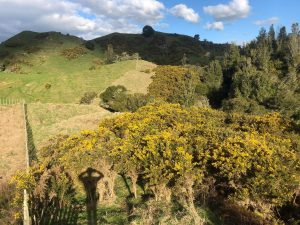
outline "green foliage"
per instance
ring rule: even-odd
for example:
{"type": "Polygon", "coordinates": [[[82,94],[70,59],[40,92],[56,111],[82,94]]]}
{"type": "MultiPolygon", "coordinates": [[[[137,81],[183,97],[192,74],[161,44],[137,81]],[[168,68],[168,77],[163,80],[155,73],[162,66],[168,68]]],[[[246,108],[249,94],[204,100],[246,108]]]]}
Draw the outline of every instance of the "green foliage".
{"type": "Polygon", "coordinates": [[[85,95],[81,98],[80,103],[81,104],[91,104],[93,100],[97,95],[97,93],[95,92],[87,92],[83,94],[85,95]]]}
{"type": "Polygon", "coordinates": [[[22,193],[25,188],[27,189],[29,196],[29,209],[32,221],[32,224],[42,224],[49,223],[54,224],[58,223],[71,224],[77,221],[74,215],[78,213],[75,198],[75,191],[73,186],[73,182],[69,174],[65,172],[63,168],[58,166],[53,167],[45,162],[43,163],[45,164],[32,167],[29,173],[21,172],[14,176],[13,181],[16,185],[17,193],[14,200],[14,205],[22,205],[23,197],[22,193]],[[65,213],[65,216],[61,216],[65,213]]]}
{"type": "Polygon", "coordinates": [[[153,28],[151,26],[147,25],[143,27],[143,31],[142,32],[143,36],[148,38],[149,37],[153,36],[155,32],[153,28]]]}
{"type": "Polygon", "coordinates": [[[226,50],[230,46],[227,44],[217,44],[206,41],[199,41],[189,36],[176,34],[164,33],[156,31],[153,35],[147,38],[140,34],[135,34],[113,33],[93,40],[93,42],[103,49],[106,49],[108,44],[112,44],[114,46],[114,50],[117,55],[121,55],[123,51],[129,53],[127,54],[139,53],[141,58],[159,65],[182,65],[182,58],[184,53],[186,53],[189,59],[189,64],[196,65],[207,65],[211,59],[222,59],[226,50]]]}
{"type": "MultiPolygon", "coordinates": [[[[172,207],[171,199],[176,200],[189,217],[189,224],[199,224],[202,220],[197,211],[195,203],[201,204],[200,200],[195,198],[195,194],[209,198],[215,195],[224,200],[231,200],[237,205],[244,205],[245,210],[252,207],[255,213],[263,220],[271,220],[275,218],[272,208],[280,206],[291,200],[299,185],[299,165],[296,150],[295,140],[289,137],[291,131],[296,132],[292,124],[281,118],[277,113],[258,116],[253,116],[236,114],[228,115],[222,112],[205,108],[184,108],[179,105],[155,103],[141,108],[134,113],[126,113],[102,122],[97,130],[91,131],[83,131],[79,134],[69,137],[59,137],[48,146],[43,149],[40,163],[50,162],[52,166],[59,165],[64,167],[74,179],[87,167],[93,167],[102,172],[108,181],[117,173],[125,175],[131,179],[133,187],[139,182],[145,191],[152,193],[154,198],[146,203],[146,214],[142,215],[137,211],[133,211],[146,219],[162,220],[167,215],[173,215],[167,210],[162,210],[172,207]],[[212,194],[207,189],[209,179],[211,187],[216,192],[212,194]],[[165,207],[159,204],[164,201],[165,207]],[[156,210],[161,206],[161,211],[156,210]]],[[[105,186],[98,190],[113,190],[114,181],[109,188],[105,186]]],[[[122,87],[113,87],[112,90],[125,91],[122,87]]]]}
{"type": "Polygon", "coordinates": [[[85,43],[85,47],[88,49],[93,51],[94,49],[95,51],[95,46],[93,42],[92,41],[88,41],[85,43]]]}
{"type": "Polygon", "coordinates": [[[67,48],[62,51],[61,54],[63,56],[69,60],[77,59],[77,58],[86,54],[87,54],[86,48],[85,50],[83,47],[79,46],[72,48],[67,48]]]}
{"type": "Polygon", "coordinates": [[[119,112],[129,111],[133,112],[137,110],[139,108],[147,104],[150,100],[148,96],[146,95],[137,93],[133,94],[128,94],[126,88],[123,86],[119,85],[117,86],[111,86],[107,88],[104,92],[100,94],[100,97],[102,101],[101,106],[112,111],[119,112]]]}
{"type": "Polygon", "coordinates": [[[16,193],[16,189],[14,185],[9,183],[2,180],[0,183],[0,218],[1,224],[17,224],[21,223],[21,222],[20,218],[18,218],[22,211],[22,205],[15,206],[13,203],[14,197],[16,193]]]}
{"type": "Polygon", "coordinates": [[[194,104],[195,98],[195,92],[196,86],[199,81],[198,75],[191,69],[185,67],[173,66],[160,66],[155,69],[155,75],[152,77],[153,81],[149,87],[149,94],[154,97],[172,103],[180,103],[181,105],[190,106],[194,104]]]}
{"type": "MultiPolygon", "coordinates": [[[[260,113],[269,110],[280,110],[285,116],[290,117],[296,113],[299,108],[300,96],[297,91],[300,83],[299,80],[300,44],[299,25],[296,23],[292,25],[292,33],[287,34],[285,26],[281,28],[277,36],[273,26],[271,26],[268,33],[264,28],[261,29],[257,38],[241,48],[232,45],[230,51],[225,56],[223,63],[223,83],[220,90],[223,109],[251,113],[260,113]]],[[[199,90],[205,90],[201,85],[199,90]]]]}

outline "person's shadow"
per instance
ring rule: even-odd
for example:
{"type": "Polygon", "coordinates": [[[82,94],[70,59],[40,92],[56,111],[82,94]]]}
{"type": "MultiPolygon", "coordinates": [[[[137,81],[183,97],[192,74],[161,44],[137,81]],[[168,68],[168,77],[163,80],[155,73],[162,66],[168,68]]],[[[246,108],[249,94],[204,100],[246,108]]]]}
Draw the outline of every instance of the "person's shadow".
{"type": "Polygon", "coordinates": [[[87,213],[88,225],[96,225],[97,223],[97,202],[99,197],[97,191],[97,184],[100,179],[103,178],[103,174],[95,169],[89,167],[88,169],[79,175],[79,177],[80,181],[84,184],[86,195],[86,205],[87,213]]]}

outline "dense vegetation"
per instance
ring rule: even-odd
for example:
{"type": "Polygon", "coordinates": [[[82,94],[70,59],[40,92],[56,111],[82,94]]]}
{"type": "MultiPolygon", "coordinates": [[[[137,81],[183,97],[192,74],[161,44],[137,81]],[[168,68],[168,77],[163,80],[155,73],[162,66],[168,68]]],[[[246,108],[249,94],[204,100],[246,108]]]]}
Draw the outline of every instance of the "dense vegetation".
{"type": "MultiPolygon", "coordinates": [[[[3,202],[10,202],[11,208],[17,211],[22,202],[23,189],[28,188],[30,197],[30,211],[34,224],[56,223],[73,224],[85,224],[87,219],[90,224],[196,224],[299,224],[300,219],[300,35],[298,24],[293,24],[292,31],[289,35],[283,26],[277,35],[272,25],[268,32],[262,28],[257,38],[244,46],[230,45],[224,57],[215,52],[226,50],[227,45],[207,46],[215,55],[197,57],[205,51],[204,42],[200,42],[198,35],[194,38],[173,34],[158,33],[146,25],[142,34],[135,35],[113,34],[90,41],[62,48],[59,56],[64,57],[66,63],[100,53],[103,61],[111,67],[122,65],[115,62],[138,57],[137,51],[142,58],[169,65],[161,65],[156,68],[147,94],[131,93],[123,85],[114,85],[102,90],[89,89],[82,93],[80,104],[91,104],[100,92],[100,105],[113,112],[126,112],[100,122],[97,129],[85,130],[73,135],[58,135],[37,151],[37,160],[33,162],[29,173],[20,172],[14,177],[12,185],[16,188],[14,195],[7,195],[4,189],[0,213],[13,214],[3,202]]],[[[23,46],[12,39],[4,43],[3,49],[23,46]]],[[[5,64],[3,69],[18,70],[13,64],[5,64]]],[[[44,86],[49,91],[53,89],[52,84],[44,86]]],[[[46,38],[40,34],[35,37],[46,38]]],[[[96,65],[102,67],[102,61],[96,65]]]]}
{"type": "MultiPolygon", "coordinates": [[[[134,221],[139,224],[155,224],[161,221],[172,224],[204,224],[205,220],[198,212],[203,207],[217,207],[216,212],[226,211],[226,204],[235,206],[239,210],[248,212],[241,218],[230,218],[229,224],[280,224],[280,218],[276,213],[283,205],[292,203],[299,186],[299,165],[297,161],[298,143],[294,139],[300,135],[293,125],[275,113],[262,116],[249,116],[237,114],[229,114],[205,108],[184,108],[178,105],[166,104],[153,104],[142,108],[135,113],[128,113],[105,121],[95,130],[86,130],[77,135],[50,140],[49,145],[40,151],[38,163],[33,166],[30,175],[19,174],[16,178],[18,188],[23,189],[25,183],[31,191],[31,209],[46,207],[54,215],[58,215],[47,206],[56,198],[50,198],[51,193],[61,200],[62,205],[75,200],[70,181],[75,182],[74,186],[77,191],[83,190],[79,179],[88,167],[102,176],[98,179],[97,191],[99,195],[99,205],[116,202],[115,185],[118,174],[130,180],[127,204],[134,204],[124,208],[127,202],[122,202],[123,208],[130,216],[126,223],[134,221]],[[47,182],[49,174],[57,174],[56,183],[47,182]],[[139,186],[144,192],[137,192],[139,186]],[[41,197],[37,190],[43,191],[41,197]],[[181,211],[181,216],[175,215],[181,211]]],[[[41,218],[40,212],[34,209],[35,218],[41,218]]]]}
{"type": "Polygon", "coordinates": [[[142,59],[153,62],[160,65],[181,65],[185,54],[187,58],[187,62],[191,64],[206,65],[213,59],[218,59],[223,58],[225,51],[229,48],[229,44],[218,44],[210,42],[206,40],[200,41],[198,36],[192,37],[184,35],[163,33],[154,31],[152,27],[146,25],[144,28],[143,34],[131,34],[113,33],[90,41],[96,46],[99,46],[105,50],[110,43],[112,45],[116,54],[121,55],[124,51],[130,54],[139,53],[142,59]]]}

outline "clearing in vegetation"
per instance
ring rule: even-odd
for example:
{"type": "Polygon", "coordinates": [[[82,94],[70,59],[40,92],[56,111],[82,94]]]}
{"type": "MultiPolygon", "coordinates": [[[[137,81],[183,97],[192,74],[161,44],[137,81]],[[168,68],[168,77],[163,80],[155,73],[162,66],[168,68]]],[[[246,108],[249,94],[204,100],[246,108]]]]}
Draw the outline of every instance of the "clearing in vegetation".
{"type": "Polygon", "coordinates": [[[114,115],[106,110],[96,105],[88,105],[66,104],[54,104],[32,103],[27,106],[28,114],[28,119],[32,133],[33,139],[33,143],[38,150],[45,143],[51,138],[59,134],[72,134],[78,132],[83,129],[95,129],[99,123],[102,119],[114,115]]]}
{"type": "Polygon", "coordinates": [[[113,82],[112,85],[116,86],[119,85],[126,87],[126,89],[132,93],[140,93],[147,94],[148,90],[148,87],[152,81],[151,77],[154,75],[153,69],[156,68],[156,65],[152,63],[143,60],[139,60],[134,70],[126,72],[123,76],[113,82]]]}

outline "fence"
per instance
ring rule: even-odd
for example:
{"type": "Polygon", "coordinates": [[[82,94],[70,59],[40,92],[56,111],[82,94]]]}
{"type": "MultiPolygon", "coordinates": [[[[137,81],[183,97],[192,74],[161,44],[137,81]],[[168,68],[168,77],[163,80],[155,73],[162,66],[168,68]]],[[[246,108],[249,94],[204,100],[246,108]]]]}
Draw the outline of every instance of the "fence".
{"type": "Polygon", "coordinates": [[[4,98],[0,98],[0,105],[8,106],[9,105],[24,104],[25,102],[25,100],[23,99],[14,99],[4,98]]]}
{"type": "MultiPolygon", "coordinates": [[[[20,100],[22,101],[16,101],[16,104],[22,103],[23,112],[24,124],[24,128],[25,142],[24,147],[25,145],[26,163],[26,169],[28,173],[29,171],[30,163],[28,147],[28,141],[27,124],[26,105],[25,100],[20,100]]],[[[29,197],[26,189],[24,189],[24,193],[23,210],[23,224],[26,225],[30,225],[31,221],[30,222],[29,207],[28,205],[29,197]]]]}
{"type": "MultiPolygon", "coordinates": [[[[27,121],[25,104],[26,104],[24,99],[16,99],[0,98],[0,105],[5,106],[21,105],[22,106],[23,116],[24,136],[25,157],[26,167],[27,172],[29,172],[29,165],[30,167],[29,161],[28,142],[27,125],[27,121]]],[[[23,197],[24,195],[23,202],[23,224],[26,225],[30,225],[30,219],[28,203],[29,197],[26,189],[24,189],[23,197]]]]}

